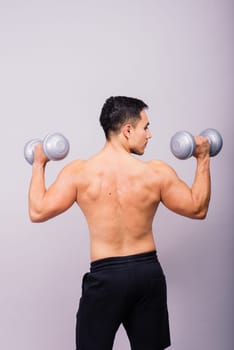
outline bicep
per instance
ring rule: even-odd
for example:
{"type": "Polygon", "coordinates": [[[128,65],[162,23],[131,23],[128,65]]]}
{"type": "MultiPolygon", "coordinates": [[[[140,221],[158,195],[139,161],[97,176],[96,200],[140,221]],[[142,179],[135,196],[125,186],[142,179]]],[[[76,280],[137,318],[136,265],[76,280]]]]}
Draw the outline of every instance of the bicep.
{"type": "Polygon", "coordinates": [[[64,169],[58,176],[54,182],[47,190],[44,196],[43,201],[43,206],[44,220],[51,218],[60,214],[70,208],[76,200],[77,194],[75,182],[72,175],[64,169]]]}
{"type": "Polygon", "coordinates": [[[161,191],[161,202],[169,209],[178,214],[183,215],[189,217],[194,217],[195,208],[191,189],[186,183],[179,178],[174,170],[168,167],[165,170],[162,182],[161,191]]]}

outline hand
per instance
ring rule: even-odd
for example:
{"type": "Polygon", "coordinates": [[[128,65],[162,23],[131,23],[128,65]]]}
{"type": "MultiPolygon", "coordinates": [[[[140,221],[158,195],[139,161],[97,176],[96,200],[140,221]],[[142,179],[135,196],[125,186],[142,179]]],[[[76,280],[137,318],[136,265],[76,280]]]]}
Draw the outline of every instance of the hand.
{"type": "Polygon", "coordinates": [[[34,150],[34,164],[38,164],[43,166],[47,165],[46,164],[49,160],[49,159],[46,155],[43,150],[42,144],[40,143],[39,143],[35,145],[34,150]]]}
{"type": "Polygon", "coordinates": [[[194,138],[196,146],[194,154],[194,157],[198,159],[199,158],[204,158],[208,156],[209,156],[210,152],[210,144],[207,138],[208,137],[200,136],[194,136],[194,138]]]}

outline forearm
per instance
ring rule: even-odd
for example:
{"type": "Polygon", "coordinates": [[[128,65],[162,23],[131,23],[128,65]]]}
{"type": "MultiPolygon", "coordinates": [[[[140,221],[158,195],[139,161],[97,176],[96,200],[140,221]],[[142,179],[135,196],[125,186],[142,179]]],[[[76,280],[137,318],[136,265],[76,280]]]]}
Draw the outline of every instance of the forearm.
{"type": "Polygon", "coordinates": [[[200,218],[204,218],[206,215],[208,210],[211,192],[211,188],[210,165],[210,159],[208,155],[206,156],[201,158],[197,158],[197,167],[193,184],[191,190],[197,217],[200,218]]]}
{"type": "Polygon", "coordinates": [[[29,190],[28,200],[29,210],[29,215],[31,220],[34,221],[38,221],[37,217],[40,213],[43,207],[43,199],[46,192],[45,181],[45,165],[40,164],[36,164],[34,163],[32,167],[32,175],[29,190]]]}

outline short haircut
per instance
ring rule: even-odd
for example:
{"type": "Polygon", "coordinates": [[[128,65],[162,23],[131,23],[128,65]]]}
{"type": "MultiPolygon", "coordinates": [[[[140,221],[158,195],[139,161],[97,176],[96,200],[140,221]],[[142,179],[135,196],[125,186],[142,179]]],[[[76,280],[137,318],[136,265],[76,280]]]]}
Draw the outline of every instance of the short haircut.
{"type": "Polygon", "coordinates": [[[102,108],[101,114],[99,120],[105,134],[107,140],[111,131],[115,133],[119,132],[121,127],[128,122],[132,123],[134,126],[138,120],[139,121],[141,117],[140,114],[142,110],[148,107],[142,100],[130,97],[120,96],[113,97],[113,96],[106,100],[102,108]]]}

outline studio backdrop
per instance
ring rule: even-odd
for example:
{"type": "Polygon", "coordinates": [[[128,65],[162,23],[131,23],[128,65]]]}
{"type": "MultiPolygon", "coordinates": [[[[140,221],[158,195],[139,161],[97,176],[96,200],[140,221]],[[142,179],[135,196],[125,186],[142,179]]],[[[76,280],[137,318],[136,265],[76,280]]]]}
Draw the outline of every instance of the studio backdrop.
{"type": "MultiPolygon", "coordinates": [[[[33,138],[43,138],[47,133],[60,131],[70,140],[70,152],[64,160],[48,163],[46,170],[46,185],[50,185],[64,165],[75,159],[86,159],[100,150],[105,141],[98,119],[104,100],[113,94],[142,98],[149,106],[148,115],[153,136],[142,160],[160,159],[172,166],[180,177],[191,186],[197,165],[195,159],[179,160],[172,155],[169,146],[171,137],[177,130],[186,130],[196,135],[209,126],[218,129],[224,138],[223,150],[211,160],[212,194],[208,217],[201,222],[176,215],[160,205],[153,227],[159,258],[166,274],[168,289],[168,302],[173,350],[231,350],[233,346],[233,165],[233,20],[233,0],[131,0],[127,1],[87,0],[0,0],[0,61],[1,171],[0,272],[0,348],[6,350],[54,350],[75,349],[75,319],[81,292],[81,278],[89,268],[89,241],[87,224],[79,208],[75,204],[70,210],[51,220],[40,224],[31,223],[28,216],[27,199],[32,167],[23,158],[24,143],[33,138]]],[[[120,327],[114,345],[114,350],[129,350],[130,346],[124,330],[120,327]]]]}

